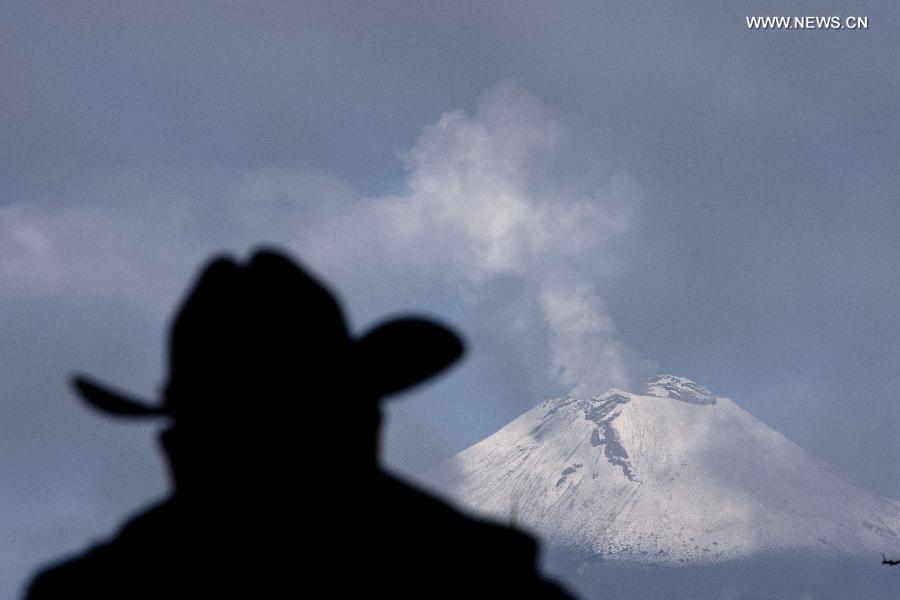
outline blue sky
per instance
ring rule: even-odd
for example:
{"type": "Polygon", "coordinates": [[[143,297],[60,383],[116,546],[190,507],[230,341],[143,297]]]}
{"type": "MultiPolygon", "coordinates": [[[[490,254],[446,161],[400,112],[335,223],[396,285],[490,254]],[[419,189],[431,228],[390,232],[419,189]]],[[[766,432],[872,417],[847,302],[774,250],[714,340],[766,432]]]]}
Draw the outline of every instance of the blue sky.
{"type": "Polygon", "coordinates": [[[389,465],[409,474],[480,439],[545,397],[628,385],[655,371],[685,375],[735,401],[866,488],[899,499],[898,438],[900,251],[898,83],[898,10],[883,3],[825,3],[692,4],[691,8],[607,3],[325,3],[74,5],[6,2],[0,8],[0,226],[0,387],[5,405],[0,441],[0,502],[4,507],[0,579],[19,585],[33,565],[111,531],[124,515],[166,492],[164,473],[154,446],[155,426],[121,426],[83,410],[65,385],[72,370],[84,370],[151,396],[164,379],[163,348],[169,313],[202,261],[220,249],[242,255],[261,241],[286,246],[339,289],[358,332],[392,311],[423,311],[457,324],[470,343],[467,362],[438,381],[391,402],[385,448],[389,465]],[[745,15],[868,15],[868,31],[748,31],[745,15]]]}

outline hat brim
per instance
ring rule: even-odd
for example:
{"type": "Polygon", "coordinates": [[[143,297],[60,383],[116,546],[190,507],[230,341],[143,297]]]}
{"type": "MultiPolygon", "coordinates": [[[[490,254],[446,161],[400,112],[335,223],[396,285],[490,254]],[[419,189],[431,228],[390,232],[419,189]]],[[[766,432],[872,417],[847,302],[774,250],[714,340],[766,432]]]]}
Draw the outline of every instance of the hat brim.
{"type": "Polygon", "coordinates": [[[72,378],[72,384],[86,402],[100,411],[124,417],[153,417],[164,416],[168,414],[162,407],[158,407],[105,386],[82,375],[78,375],[72,378]]]}
{"type": "Polygon", "coordinates": [[[366,381],[372,382],[372,391],[381,396],[396,393],[420,383],[453,364],[462,356],[464,349],[461,339],[448,328],[434,321],[420,318],[399,318],[387,322],[374,328],[354,344],[356,367],[366,381]]]}
{"type": "MultiPolygon", "coordinates": [[[[377,397],[387,396],[417,385],[453,364],[462,356],[464,349],[461,339],[448,328],[430,320],[418,318],[402,318],[389,321],[376,327],[352,344],[353,367],[360,380],[366,382],[367,390],[377,397]]],[[[72,384],[86,402],[97,410],[120,417],[141,418],[171,416],[164,406],[151,403],[114,389],[82,375],[78,375],[72,378],[72,384]]]]}

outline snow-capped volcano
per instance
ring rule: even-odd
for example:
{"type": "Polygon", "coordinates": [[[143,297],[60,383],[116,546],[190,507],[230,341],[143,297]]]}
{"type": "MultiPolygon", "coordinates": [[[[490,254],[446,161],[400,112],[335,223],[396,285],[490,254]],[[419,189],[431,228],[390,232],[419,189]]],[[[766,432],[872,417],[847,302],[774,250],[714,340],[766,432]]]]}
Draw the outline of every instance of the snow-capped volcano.
{"type": "Polygon", "coordinates": [[[474,511],[506,522],[513,521],[547,540],[573,546],[602,557],[662,563],[708,563],[774,552],[860,555],[900,552],[900,505],[859,488],[732,402],[685,378],[665,375],[650,380],[644,395],[614,389],[586,401],[567,398],[547,400],[425,475],[425,481],[474,511]]]}

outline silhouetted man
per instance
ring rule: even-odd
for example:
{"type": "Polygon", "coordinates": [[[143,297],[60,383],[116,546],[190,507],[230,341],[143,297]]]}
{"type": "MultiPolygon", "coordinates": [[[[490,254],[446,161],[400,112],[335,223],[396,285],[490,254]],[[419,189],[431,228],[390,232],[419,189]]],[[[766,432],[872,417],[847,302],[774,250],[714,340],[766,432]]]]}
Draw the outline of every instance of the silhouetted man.
{"type": "Polygon", "coordinates": [[[274,252],[259,252],[244,266],[222,257],[208,265],[178,314],[170,336],[169,376],[161,403],[142,402],[82,377],[75,379],[76,389],[92,406],[120,416],[169,419],[160,439],[170,464],[175,493],[168,500],[131,520],[112,540],[41,574],[32,584],[28,598],[176,598],[337,597],[362,593],[404,597],[436,595],[566,597],[558,588],[541,580],[535,570],[535,545],[529,537],[509,529],[476,521],[385,474],[377,465],[379,398],[416,384],[452,364],[463,352],[457,335],[433,321],[411,318],[390,320],[361,337],[351,337],[334,296],[290,260],[274,252]]]}

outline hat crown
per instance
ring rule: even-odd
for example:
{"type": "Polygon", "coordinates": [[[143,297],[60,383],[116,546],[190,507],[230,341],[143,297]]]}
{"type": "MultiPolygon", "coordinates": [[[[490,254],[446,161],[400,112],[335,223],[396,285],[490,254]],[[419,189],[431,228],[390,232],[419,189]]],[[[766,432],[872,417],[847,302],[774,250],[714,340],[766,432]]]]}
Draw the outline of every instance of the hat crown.
{"type": "Polygon", "coordinates": [[[273,252],[264,251],[256,253],[245,267],[225,258],[214,260],[204,270],[179,311],[170,337],[170,372],[166,402],[169,412],[181,414],[186,410],[206,412],[196,395],[219,402],[244,388],[259,389],[264,386],[284,386],[286,381],[295,381],[301,376],[308,380],[316,374],[315,366],[338,361],[349,344],[349,337],[342,313],[332,294],[294,263],[273,252]],[[192,396],[190,403],[181,404],[178,399],[188,393],[192,396]]]}

